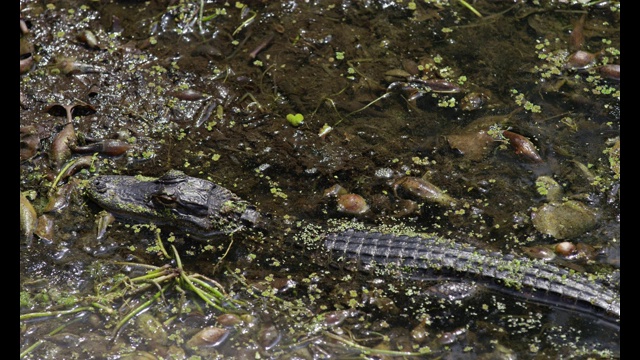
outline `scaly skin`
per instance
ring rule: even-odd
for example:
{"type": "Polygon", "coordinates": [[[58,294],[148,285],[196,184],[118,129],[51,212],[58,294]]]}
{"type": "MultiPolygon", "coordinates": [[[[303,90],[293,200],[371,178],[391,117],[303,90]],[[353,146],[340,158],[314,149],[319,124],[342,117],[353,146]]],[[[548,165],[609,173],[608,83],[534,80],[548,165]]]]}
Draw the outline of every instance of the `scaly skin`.
{"type": "Polygon", "coordinates": [[[472,275],[501,281],[503,286],[518,289],[524,287],[556,294],[569,299],[590,304],[620,318],[620,297],[619,293],[585,275],[568,271],[544,262],[486,251],[470,246],[438,238],[428,238],[349,230],[342,232],[328,234],[325,241],[325,247],[340,256],[355,260],[363,267],[374,263],[383,266],[391,264],[400,269],[419,271],[445,271],[465,277],[472,275]]]}
{"type": "MultiPolygon", "coordinates": [[[[519,290],[523,287],[559,295],[564,298],[590,304],[620,318],[620,293],[582,274],[574,273],[547,263],[498,253],[491,253],[470,246],[439,238],[427,238],[349,230],[325,234],[324,247],[339,256],[355,260],[365,267],[374,263],[382,265],[392,264],[410,272],[423,271],[449,271],[455,276],[465,278],[473,277],[498,280],[502,287],[519,290]]],[[[172,170],[159,178],[151,178],[113,175],[96,177],[87,185],[87,195],[102,207],[118,216],[135,220],[165,224],[178,228],[198,238],[205,238],[213,234],[233,232],[244,226],[254,226],[258,220],[258,215],[254,208],[227,189],[206,180],[190,177],[179,171],[172,170]]]]}

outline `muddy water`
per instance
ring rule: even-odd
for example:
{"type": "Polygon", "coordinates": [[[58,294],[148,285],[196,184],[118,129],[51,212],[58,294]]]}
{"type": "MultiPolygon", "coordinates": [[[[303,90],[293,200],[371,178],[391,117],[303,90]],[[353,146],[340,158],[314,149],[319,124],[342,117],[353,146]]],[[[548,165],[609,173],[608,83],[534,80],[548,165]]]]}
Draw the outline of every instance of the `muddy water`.
{"type": "Polygon", "coordinates": [[[543,358],[565,356],[617,357],[620,331],[596,318],[476,287],[460,299],[438,296],[432,284],[334,268],[296,235],[329,226],[394,226],[441,235],[488,249],[523,255],[526,249],[569,241],[586,250],[579,256],[554,256],[559,265],[608,277],[619,267],[619,169],[620,77],[610,65],[620,64],[619,3],[582,4],[478,1],[472,5],[482,16],[456,2],[328,1],[311,2],[121,1],[61,1],[50,3],[22,1],[20,108],[21,145],[20,188],[34,207],[39,225],[52,224],[29,240],[21,237],[21,351],[27,358],[190,358],[318,358],[334,356],[411,356],[461,358],[543,358]],[[241,233],[197,243],[172,229],[116,221],[98,238],[95,223],[100,210],[82,195],[82,182],[98,174],[159,176],[171,168],[221,184],[257,206],[273,223],[265,233],[241,233]],[[222,301],[219,308],[210,306],[175,278],[157,278],[148,288],[130,281],[156,266],[178,266],[169,245],[175,244],[186,273],[203,275],[236,301],[222,301]],[[363,197],[369,210],[362,214],[346,211],[326,191],[336,185],[363,197]],[[433,201],[401,179],[408,176],[427,181],[455,200],[455,207],[433,201]],[[563,212],[562,223],[532,221],[532,214],[573,201],[582,204],[563,212]],[[538,178],[551,177],[562,188],[560,197],[550,198],[538,178]],[[202,341],[197,333],[211,327],[215,329],[202,341]],[[166,245],[166,254],[156,245],[159,237],[166,245]],[[237,323],[221,314],[234,313],[237,323]]]}

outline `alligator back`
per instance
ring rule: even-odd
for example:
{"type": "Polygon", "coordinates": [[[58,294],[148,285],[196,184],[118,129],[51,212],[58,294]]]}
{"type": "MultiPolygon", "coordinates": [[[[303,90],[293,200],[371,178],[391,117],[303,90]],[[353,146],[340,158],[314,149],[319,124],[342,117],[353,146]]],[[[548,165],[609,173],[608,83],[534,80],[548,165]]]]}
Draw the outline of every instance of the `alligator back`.
{"type": "Polygon", "coordinates": [[[455,273],[464,278],[470,275],[500,281],[503,288],[520,291],[525,288],[552,293],[568,299],[596,307],[619,319],[620,313],[620,300],[618,292],[586,275],[569,271],[541,261],[517,257],[494,252],[489,252],[470,246],[435,237],[427,238],[421,237],[350,230],[328,234],[325,241],[325,247],[337,256],[357,262],[360,267],[370,267],[374,265],[391,266],[413,273],[414,278],[420,278],[423,274],[446,273],[450,274],[455,273]]]}

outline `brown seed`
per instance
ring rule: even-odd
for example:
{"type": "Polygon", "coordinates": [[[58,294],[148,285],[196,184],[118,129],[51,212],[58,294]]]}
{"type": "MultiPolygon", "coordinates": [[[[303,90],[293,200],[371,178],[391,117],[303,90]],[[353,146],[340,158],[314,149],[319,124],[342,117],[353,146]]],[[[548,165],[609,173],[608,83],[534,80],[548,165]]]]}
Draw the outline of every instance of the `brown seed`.
{"type": "Polygon", "coordinates": [[[535,162],[543,162],[542,158],[541,158],[532,142],[527,138],[519,134],[514,133],[510,131],[503,131],[502,133],[509,141],[509,142],[514,149],[516,154],[522,155],[531,160],[535,162]]]}
{"type": "Polygon", "coordinates": [[[105,140],[89,144],[82,146],[71,146],[72,151],[76,153],[94,153],[96,152],[104,155],[115,156],[121,155],[123,154],[132,148],[132,145],[127,142],[119,140],[112,139],[105,140]]]}
{"type": "Polygon", "coordinates": [[[75,143],[77,139],[75,131],[72,123],[67,123],[57,135],[55,136],[50,148],[50,154],[53,165],[58,171],[66,161],[71,155],[71,151],[69,147],[69,143],[75,143]]]}
{"type": "Polygon", "coordinates": [[[26,22],[22,19],[20,19],[20,29],[22,34],[25,35],[30,33],[29,27],[28,26],[26,22]]]}
{"type": "Polygon", "coordinates": [[[98,41],[96,37],[92,31],[88,30],[83,30],[85,31],[80,32],[77,37],[79,41],[83,42],[84,43],[89,47],[94,49],[99,47],[98,45],[98,41]]]}
{"type": "Polygon", "coordinates": [[[404,70],[398,69],[392,69],[384,73],[384,80],[390,83],[397,81],[407,81],[405,80],[411,76],[411,74],[410,73],[404,70]]]}
{"type": "Polygon", "coordinates": [[[556,254],[566,257],[574,255],[576,251],[576,247],[573,243],[564,241],[566,242],[557,243],[554,248],[556,254]]]}
{"type": "Polygon", "coordinates": [[[285,32],[285,27],[283,25],[276,23],[275,22],[274,27],[273,25],[275,31],[281,34],[285,32]]]}
{"type": "Polygon", "coordinates": [[[37,214],[34,208],[26,197],[21,193],[20,196],[20,223],[21,237],[25,240],[26,245],[30,246],[35,230],[37,227],[37,214]]]}
{"type": "Polygon", "coordinates": [[[608,65],[604,65],[598,68],[598,70],[602,77],[613,80],[615,80],[619,81],[620,79],[620,65],[618,64],[610,64],[608,65]]]}
{"type": "Polygon", "coordinates": [[[360,215],[365,213],[369,210],[369,206],[366,202],[364,198],[359,195],[355,194],[346,194],[338,196],[338,202],[337,207],[338,211],[346,214],[355,215],[360,215]]]}
{"type": "Polygon", "coordinates": [[[79,62],[72,58],[60,58],[56,60],[56,68],[60,70],[63,74],[68,75],[82,74],[93,73],[104,73],[108,71],[105,67],[79,62]]]}
{"type": "Polygon", "coordinates": [[[427,80],[424,80],[424,84],[431,89],[431,91],[438,93],[446,93],[448,94],[459,93],[463,90],[459,86],[443,79],[431,79],[427,80]]]}
{"type": "Polygon", "coordinates": [[[579,50],[570,55],[567,60],[565,66],[568,68],[578,70],[582,69],[586,69],[591,66],[594,62],[598,55],[598,54],[591,53],[584,51],[579,50]]]}
{"type": "Polygon", "coordinates": [[[28,54],[21,55],[20,62],[20,75],[27,73],[33,66],[34,62],[34,60],[31,53],[26,53],[28,54]]]}
{"type": "Polygon", "coordinates": [[[179,100],[192,101],[202,100],[202,99],[206,98],[205,94],[199,91],[192,89],[184,89],[186,90],[171,92],[170,95],[175,97],[179,99],[179,100]]]}
{"type": "Polygon", "coordinates": [[[455,206],[455,200],[435,185],[421,178],[416,177],[406,176],[394,182],[392,186],[395,196],[401,198],[406,196],[439,204],[445,206],[455,206]]]}
{"type": "Polygon", "coordinates": [[[108,227],[115,221],[115,217],[110,213],[106,211],[101,211],[96,218],[96,240],[101,241],[103,240],[107,232],[108,227]]]}
{"type": "Polygon", "coordinates": [[[217,317],[218,324],[219,323],[224,326],[233,326],[242,323],[242,321],[239,316],[238,316],[234,314],[223,314],[217,317]]]}
{"type": "Polygon", "coordinates": [[[201,330],[189,339],[186,344],[189,348],[193,348],[212,347],[216,346],[222,343],[228,336],[229,332],[227,329],[211,326],[201,330]]]}
{"type": "Polygon", "coordinates": [[[539,245],[537,246],[523,247],[521,250],[527,255],[532,258],[537,259],[548,261],[553,260],[556,256],[553,250],[547,246],[539,245]]]}

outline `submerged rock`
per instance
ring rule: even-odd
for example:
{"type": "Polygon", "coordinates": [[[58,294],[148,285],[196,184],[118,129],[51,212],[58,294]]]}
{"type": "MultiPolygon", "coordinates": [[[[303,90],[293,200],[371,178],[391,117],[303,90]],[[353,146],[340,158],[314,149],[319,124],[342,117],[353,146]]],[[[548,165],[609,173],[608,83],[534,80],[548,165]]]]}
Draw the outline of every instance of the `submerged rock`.
{"type": "Polygon", "coordinates": [[[594,228],[597,221],[597,212],[583,203],[572,200],[564,202],[550,202],[533,211],[531,217],[534,227],[540,232],[554,237],[558,239],[567,239],[576,237],[594,228]]]}

